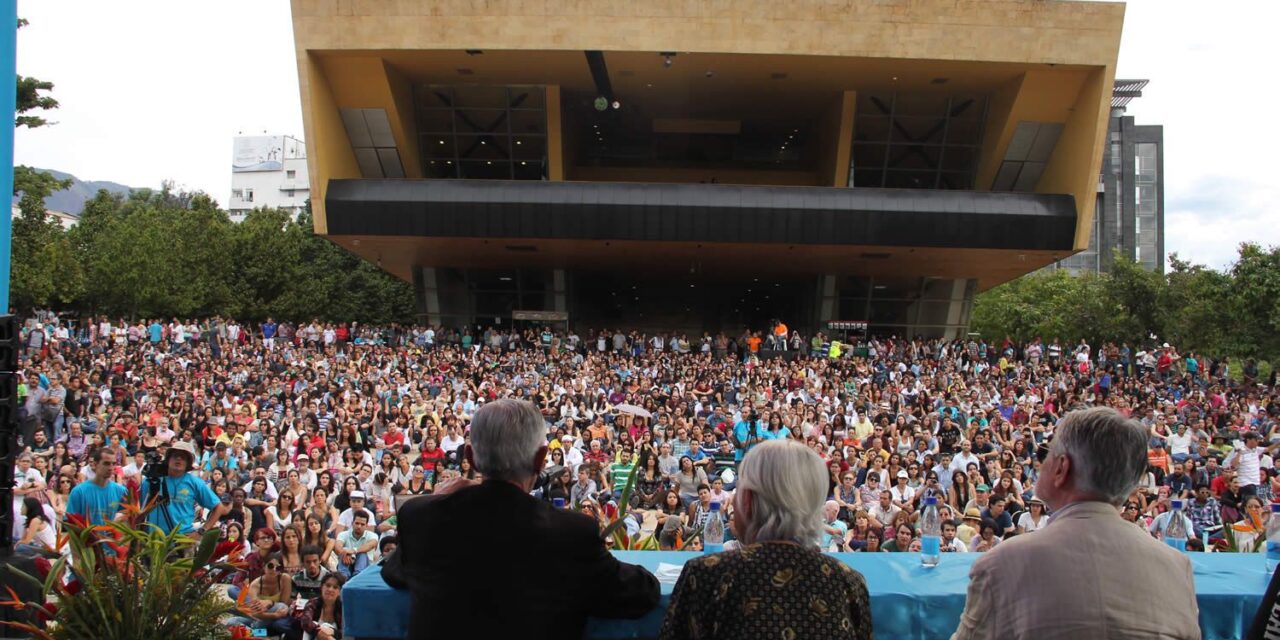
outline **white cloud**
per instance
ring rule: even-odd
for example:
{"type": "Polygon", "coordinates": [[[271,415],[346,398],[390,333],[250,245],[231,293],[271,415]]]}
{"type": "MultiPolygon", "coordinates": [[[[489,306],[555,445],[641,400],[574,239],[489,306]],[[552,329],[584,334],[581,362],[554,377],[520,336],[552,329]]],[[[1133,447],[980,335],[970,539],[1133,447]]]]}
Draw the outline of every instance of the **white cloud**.
{"type": "MultiPolygon", "coordinates": [[[[16,161],[71,172],[84,179],[111,180],[135,186],[155,186],[169,178],[188,188],[206,191],[225,204],[228,193],[231,137],[242,131],[303,135],[288,0],[225,0],[217,3],[162,0],[22,0],[18,12],[32,23],[19,33],[18,72],[54,82],[62,108],[52,116],[57,126],[17,134],[16,161]]],[[[1265,0],[1211,4],[1189,0],[1135,0],[1128,5],[1118,76],[1152,79],[1144,95],[1129,107],[1139,123],[1165,125],[1166,229],[1168,251],[1218,267],[1230,261],[1240,240],[1280,244],[1280,225],[1271,221],[1279,193],[1272,186],[1275,149],[1280,148],[1280,131],[1272,115],[1280,92],[1264,71],[1276,56],[1274,25],[1280,21],[1280,2],[1265,0]],[[1230,184],[1221,201],[1212,195],[1212,186],[1230,184]]]]}

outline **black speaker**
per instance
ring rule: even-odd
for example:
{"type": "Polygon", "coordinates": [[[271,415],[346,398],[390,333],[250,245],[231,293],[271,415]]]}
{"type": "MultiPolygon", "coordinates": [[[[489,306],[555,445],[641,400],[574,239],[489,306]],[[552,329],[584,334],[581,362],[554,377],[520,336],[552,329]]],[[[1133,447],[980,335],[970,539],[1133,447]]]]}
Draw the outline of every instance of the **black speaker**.
{"type": "Polygon", "coordinates": [[[2,315],[0,319],[0,372],[16,372],[18,368],[18,362],[21,346],[21,339],[20,326],[15,315],[2,315]]]}
{"type": "Polygon", "coordinates": [[[14,464],[19,451],[17,441],[18,430],[17,373],[21,335],[16,317],[11,315],[0,316],[0,555],[8,555],[13,549],[12,530],[12,499],[14,464]]]}

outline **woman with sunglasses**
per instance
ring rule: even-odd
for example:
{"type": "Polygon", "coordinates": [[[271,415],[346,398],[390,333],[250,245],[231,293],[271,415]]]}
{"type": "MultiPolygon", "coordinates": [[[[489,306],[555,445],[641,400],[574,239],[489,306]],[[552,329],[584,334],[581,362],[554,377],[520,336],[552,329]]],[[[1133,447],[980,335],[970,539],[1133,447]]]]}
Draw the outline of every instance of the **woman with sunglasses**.
{"type": "Polygon", "coordinates": [[[263,565],[263,575],[249,583],[247,593],[237,599],[238,609],[242,614],[228,619],[225,624],[229,627],[244,626],[254,629],[266,629],[270,635],[283,635],[289,632],[292,627],[291,606],[293,600],[291,576],[283,571],[283,560],[278,552],[267,557],[263,565]]]}

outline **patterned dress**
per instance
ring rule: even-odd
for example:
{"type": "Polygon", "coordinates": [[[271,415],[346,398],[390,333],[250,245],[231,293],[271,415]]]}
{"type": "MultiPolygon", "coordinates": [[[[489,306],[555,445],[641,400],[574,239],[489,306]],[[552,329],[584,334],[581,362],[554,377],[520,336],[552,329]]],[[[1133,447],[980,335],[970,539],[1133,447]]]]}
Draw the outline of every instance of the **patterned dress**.
{"type": "Polygon", "coordinates": [[[673,592],[659,639],[664,640],[756,639],[765,640],[834,640],[838,639],[869,640],[873,637],[868,589],[862,575],[846,565],[813,549],[787,543],[765,543],[745,546],[740,550],[705,556],[687,562],[673,592]]]}

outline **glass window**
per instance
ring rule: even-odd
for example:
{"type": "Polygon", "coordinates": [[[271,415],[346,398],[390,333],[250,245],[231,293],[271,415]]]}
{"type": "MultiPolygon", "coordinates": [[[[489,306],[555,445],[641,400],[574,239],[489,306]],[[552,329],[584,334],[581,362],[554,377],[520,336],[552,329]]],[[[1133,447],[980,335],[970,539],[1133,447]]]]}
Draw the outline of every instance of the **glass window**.
{"type": "Polygon", "coordinates": [[[425,85],[417,87],[415,94],[421,154],[428,178],[439,178],[540,180],[546,176],[546,129],[545,92],[542,86],[467,85],[425,85]]]}

